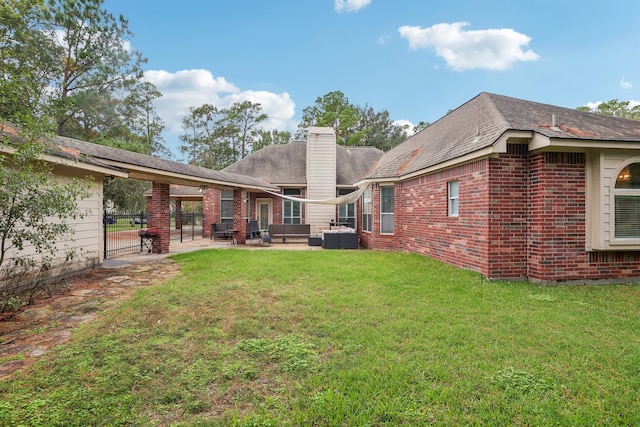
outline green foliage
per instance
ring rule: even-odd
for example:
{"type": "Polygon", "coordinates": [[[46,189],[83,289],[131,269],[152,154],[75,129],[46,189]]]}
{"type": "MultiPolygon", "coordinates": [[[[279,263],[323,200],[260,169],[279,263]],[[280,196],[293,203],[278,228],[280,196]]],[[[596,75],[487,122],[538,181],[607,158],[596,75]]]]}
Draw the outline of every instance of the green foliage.
{"type": "Polygon", "coordinates": [[[104,95],[107,102],[115,98],[117,91],[138,80],[142,77],[141,63],[147,62],[138,51],[129,52],[125,43],[131,36],[126,19],[122,16],[116,17],[102,8],[103,0],[50,0],[50,5],[53,24],[62,35],[62,44],[65,53],[56,82],[58,90],[53,98],[57,110],[58,135],[68,135],[65,129],[73,121],[86,120],[82,107],[86,107],[85,99],[87,94],[104,95]]]}
{"type": "Polygon", "coordinates": [[[368,106],[358,106],[351,104],[346,96],[341,91],[334,91],[316,99],[315,105],[304,108],[302,118],[298,126],[297,137],[305,138],[307,129],[314,126],[319,127],[333,127],[336,131],[337,143],[343,145],[361,145],[374,146],[384,151],[389,150],[404,141],[407,137],[406,129],[393,124],[389,118],[389,113],[385,110],[377,112],[368,106]]]}
{"type": "Polygon", "coordinates": [[[587,106],[578,107],[578,110],[592,112],[600,114],[636,120],[640,120],[640,105],[631,106],[630,101],[618,101],[616,98],[608,101],[599,103],[594,109],[587,106]]]}
{"type": "Polygon", "coordinates": [[[55,33],[44,0],[7,0],[0,3],[0,117],[18,124],[20,115],[36,113],[41,114],[48,112],[47,93],[58,68],[59,59],[62,54],[60,47],[55,44],[55,33]]]}
{"type": "MultiPolygon", "coordinates": [[[[207,104],[191,109],[188,116],[183,117],[183,129],[185,133],[179,137],[183,144],[178,148],[186,156],[189,163],[217,170],[226,167],[247,156],[264,135],[259,125],[269,117],[263,112],[260,104],[246,101],[234,103],[231,107],[226,109],[207,104]]],[[[282,136],[277,131],[273,136],[282,136]]]]}
{"type": "Polygon", "coordinates": [[[39,262],[47,263],[48,257],[69,258],[74,255],[70,251],[61,257],[58,242],[72,235],[73,230],[68,221],[84,216],[77,206],[77,201],[89,196],[90,180],[71,179],[67,182],[59,182],[51,172],[51,166],[40,158],[47,148],[41,141],[38,132],[31,133],[29,128],[24,128],[21,133],[22,142],[11,146],[14,154],[0,156],[0,267],[6,261],[10,252],[16,251],[20,253],[29,245],[35,252],[35,256],[21,255],[12,258],[12,262],[21,266],[34,267],[42,255],[46,256],[39,262]]]}
{"type": "Polygon", "coordinates": [[[0,416],[9,425],[210,425],[214,426],[459,425],[637,425],[640,421],[638,411],[640,348],[637,302],[640,295],[640,285],[571,286],[543,288],[531,283],[485,282],[475,273],[458,269],[417,255],[367,251],[297,251],[221,249],[184,254],[173,257],[183,265],[180,274],[166,282],[142,288],[131,299],[103,313],[99,319],[76,330],[72,341],[43,357],[33,370],[0,385],[0,416]]]}
{"type": "Polygon", "coordinates": [[[114,16],[102,8],[103,0],[9,0],[0,5],[0,118],[20,125],[24,115],[43,119],[54,117],[59,135],[92,141],[98,137],[121,138],[144,144],[149,148],[145,152],[170,156],[161,136],[164,124],[155,112],[152,101],[162,96],[152,84],[141,81],[142,75],[141,65],[146,61],[138,51],[129,51],[126,44],[131,36],[126,19],[114,16]]]}
{"type": "Polygon", "coordinates": [[[252,152],[257,151],[269,145],[280,144],[284,144],[288,143],[292,140],[292,136],[290,132],[274,130],[270,131],[261,130],[257,133],[257,137],[253,143],[252,152]]]}

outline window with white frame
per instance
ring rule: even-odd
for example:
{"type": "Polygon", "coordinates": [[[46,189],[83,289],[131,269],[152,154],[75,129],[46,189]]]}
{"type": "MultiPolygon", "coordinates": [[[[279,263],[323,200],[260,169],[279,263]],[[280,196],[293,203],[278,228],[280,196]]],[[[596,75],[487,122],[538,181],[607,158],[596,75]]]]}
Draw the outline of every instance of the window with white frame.
{"type": "Polygon", "coordinates": [[[449,181],[448,184],[448,216],[459,216],[459,181],[449,181]]]}
{"type": "MultiPolygon", "coordinates": [[[[356,229],[356,207],[355,203],[349,203],[345,204],[338,205],[338,222],[343,224],[347,223],[349,227],[356,229]]],[[[352,189],[338,189],[338,195],[341,196],[346,195],[356,190],[352,189]]]]}
{"type": "Polygon", "coordinates": [[[384,234],[394,234],[394,186],[380,186],[380,215],[381,225],[380,232],[384,234]]]}
{"type": "Polygon", "coordinates": [[[362,199],[362,231],[372,231],[372,191],[371,186],[368,186],[366,190],[363,192],[362,199]]]}
{"type": "Polygon", "coordinates": [[[232,223],[233,221],[233,194],[234,194],[233,190],[223,190],[219,193],[221,194],[220,207],[220,218],[221,222],[225,222],[232,223]]]}
{"type": "Polygon", "coordinates": [[[631,163],[622,169],[618,175],[615,183],[614,194],[614,239],[640,239],[640,163],[631,163]]]}
{"type": "MultiPolygon", "coordinates": [[[[285,199],[283,199],[283,224],[302,224],[302,206],[301,202],[285,199]]],[[[282,191],[284,195],[295,196],[300,196],[302,191],[298,188],[286,188],[282,191]]]]}

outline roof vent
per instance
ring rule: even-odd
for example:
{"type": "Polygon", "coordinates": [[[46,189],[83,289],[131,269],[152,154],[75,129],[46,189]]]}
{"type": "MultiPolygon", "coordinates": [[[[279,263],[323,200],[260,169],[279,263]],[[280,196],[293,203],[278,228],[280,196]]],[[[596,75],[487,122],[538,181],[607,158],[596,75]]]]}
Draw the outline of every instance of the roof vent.
{"type": "Polygon", "coordinates": [[[557,126],[556,115],[554,114],[552,114],[552,120],[551,129],[555,131],[561,131],[561,129],[557,126]]]}
{"type": "Polygon", "coordinates": [[[474,138],[474,142],[477,142],[479,140],[480,134],[480,130],[478,125],[476,128],[476,133],[474,138]]]}

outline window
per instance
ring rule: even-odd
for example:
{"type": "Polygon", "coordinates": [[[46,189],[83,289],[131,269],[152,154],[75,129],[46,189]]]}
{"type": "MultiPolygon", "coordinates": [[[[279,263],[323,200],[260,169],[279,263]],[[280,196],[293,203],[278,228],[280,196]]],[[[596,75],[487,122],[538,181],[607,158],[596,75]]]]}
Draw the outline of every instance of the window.
{"type": "Polygon", "coordinates": [[[372,231],[372,225],[371,221],[372,219],[372,191],[370,185],[364,192],[362,196],[362,229],[365,231],[372,231]]]}
{"type": "Polygon", "coordinates": [[[233,194],[234,194],[233,190],[222,190],[221,193],[220,210],[221,222],[233,223],[233,194]]]}
{"type": "Polygon", "coordinates": [[[381,201],[380,205],[381,223],[381,233],[390,234],[394,234],[394,186],[380,186],[380,195],[381,201]]]}
{"type": "Polygon", "coordinates": [[[616,180],[614,192],[615,207],[614,210],[614,237],[617,239],[640,238],[640,163],[631,163],[621,170],[616,180]]]}
{"type": "MultiPolygon", "coordinates": [[[[356,214],[355,203],[344,204],[338,205],[338,223],[348,223],[350,228],[356,228],[356,214]]],[[[338,195],[341,196],[351,193],[355,190],[352,189],[338,189],[338,195]]]]}
{"type": "Polygon", "coordinates": [[[448,184],[448,216],[459,216],[459,181],[449,181],[448,184]]]}
{"type": "MultiPolygon", "coordinates": [[[[301,202],[283,199],[283,224],[302,224],[302,213],[301,202]]],[[[282,191],[284,195],[295,196],[301,196],[301,190],[293,188],[286,188],[282,191]]]]}

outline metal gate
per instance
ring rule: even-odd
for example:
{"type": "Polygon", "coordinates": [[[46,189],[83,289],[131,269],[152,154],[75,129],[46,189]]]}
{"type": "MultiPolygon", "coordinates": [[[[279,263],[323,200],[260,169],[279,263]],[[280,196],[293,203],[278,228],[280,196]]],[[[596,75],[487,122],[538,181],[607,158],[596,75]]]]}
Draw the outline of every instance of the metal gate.
{"type": "MultiPolygon", "coordinates": [[[[105,259],[121,254],[133,253],[142,251],[143,247],[142,241],[138,233],[140,229],[147,228],[147,215],[144,211],[128,213],[110,213],[103,211],[103,225],[104,251],[103,255],[105,259]]],[[[192,212],[181,211],[172,213],[170,217],[171,242],[180,242],[202,238],[204,234],[203,219],[203,213],[198,211],[192,212]],[[176,227],[176,218],[180,222],[176,227]]]]}
{"type": "Polygon", "coordinates": [[[204,237],[204,226],[203,228],[204,216],[202,211],[176,211],[171,214],[171,242],[177,241],[182,242],[186,240],[195,240],[204,237]],[[175,226],[177,225],[179,221],[180,226],[175,226]]]}

